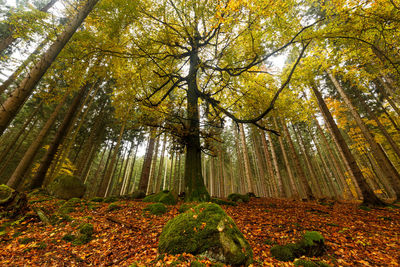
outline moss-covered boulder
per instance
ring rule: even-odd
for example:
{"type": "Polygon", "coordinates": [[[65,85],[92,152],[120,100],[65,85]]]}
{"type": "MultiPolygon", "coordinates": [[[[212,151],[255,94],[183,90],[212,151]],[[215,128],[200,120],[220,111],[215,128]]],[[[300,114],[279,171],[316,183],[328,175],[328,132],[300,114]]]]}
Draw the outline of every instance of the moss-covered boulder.
{"type": "Polygon", "coordinates": [[[324,238],[321,233],[320,233],[316,231],[307,231],[303,236],[301,240],[296,243],[300,246],[303,255],[310,257],[323,255],[326,249],[325,247],[324,238]]]}
{"type": "Polygon", "coordinates": [[[177,216],[169,221],[164,227],[159,240],[159,253],[179,254],[185,252],[206,257],[214,261],[222,262],[236,266],[243,265],[248,266],[252,261],[253,253],[249,244],[237,227],[234,222],[217,204],[211,203],[202,203],[177,216]]]}
{"type": "Polygon", "coordinates": [[[171,191],[166,190],[159,192],[159,193],[146,196],[143,200],[145,202],[158,202],[162,203],[166,205],[176,205],[178,200],[178,196],[173,192],[171,191]]]}
{"type": "Polygon", "coordinates": [[[92,224],[88,223],[84,223],[80,225],[79,229],[79,233],[75,240],[73,242],[74,245],[80,245],[85,244],[91,241],[92,240],[92,236],[94,232],[94,228],[92,224]]]}
{"type": "Polygon", "coordinates": [[[250,196],[246,194],[244,195],[237,193],[233,193],[227,196],[228,200],[235,202],[241,201],[244,202],[249,202],[250,200],[250,196]]]}
{"type": "Polygon", "coordinates": [[[145,210],[143,211],[148,212],[154,215],[161,215],[167,212],[167,209],[165,205],[161,203],[153,203],[155,204],[150,204],[143,209],[145,210]]]}
{"type": "Polygon", "coordinates": [[[0,214],[2,214],[10,218],[15,218],[26,213],[28,210],[28,203],[26,194],[24,193],[19,192],[6,185],[2,184],[1,186],[0,184],[0,214]]]}
{"type": "Polygon", "coordinates": [[[82,181],[78,178],[74,176],[64,174],[57,177],[48,185],[47,189],[51,195],[55,196],[55,197],[68,200],[68,199],[75,198],[80,198],[84,195],[86,188],[86,187],[82,181]]]}
{"type": "Polygon", "coordinates": [[[284,245],[276,245],[272,247],[270,251],[272,256],[277,259],[281,261],[292,261],[296,258],[303,256],[313,257],[314,256],[322,256],[326,249],[324,242],[324,238],[319,232],[313,231],[307,231],[300,240],[295,243],[284,245]]]}

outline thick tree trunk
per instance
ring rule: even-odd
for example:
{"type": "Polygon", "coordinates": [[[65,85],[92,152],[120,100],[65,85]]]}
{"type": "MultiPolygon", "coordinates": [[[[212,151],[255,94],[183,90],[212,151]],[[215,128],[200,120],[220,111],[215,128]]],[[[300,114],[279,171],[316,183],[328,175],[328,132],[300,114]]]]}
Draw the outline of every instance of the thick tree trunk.
{"type": "Polygon", "coordinates": [[[16,189],[25,175],[35,156],[41,147],[44,140],[56,120],[59,113],[62,107],[65,103],[68,96],[67,92],[63,98],[56,107],[35,139],[30,145],[28,149],[24,154],[23,158],[20,161],[17,167],[8,181],[7,185],[15,189],[16,189]]]}
{"type": "Polygon", "coordinates": [[[356,180],[361,192],[363,199],[364,204],[371,205],[382,205],[384,204],[374,193],[371,187],[367,183],[352,154],[344,139],[339,130],[339,129],[334,120],[320,93],[315,85],[312,85],[311,87],[317,99],[318,104],[323,114],[326,121],[331,129],[335,139],[336,139],[345,157],[345,159],[348,163],[351,171],[356,180]]]}
{"type": "Polygon", "coordinates": [[[379,166],[381,166],[386,178],[391,183],[396,194],[397,199],[400,199],[400,176],[396,169],[390,163],[380,149],[374,137],[365,124],[355,108],[341,86],[332,73],[327,73],[332,82],[344,101],[358,126],[359,126],[364,137],[367,141],[371,148],[373,155],[379,166]]]}
{"type": "Polygon", "coordinates": [[[70,128],[79,106],[88,89],[90,88],[91,84],[88,83],[83,86],[74,98],[60,126],[58,129],[53,141],[44,156],[41,162],[40,166],[32,180],[31,188],[34,188],[42,186],[47,172],[50,166],[52,161],[58,150],[59,146],[63,141],[70,128]]]}
{"type": "Polygon", "coordinates": [[[199,116],[197,88],[197,73],[199,66],[199,61],[197,48],[195,48],[190,57],[190,62],[189,73],[187,77],[188,88],[187,91],[187,134],[185,139],[186,147],[185,174],[185,201],[207,201],[210,197],[204,184],[201,169],[201,158],[200,135],[200,129],[199,116]]]}
{"type": "Polygon", "coordinates": [[[157,136],[154,149],[154,152],[152,156],[151,166],[150,170],[148,187],[147,190],[147,194],[151,194],[154,193],[154,189],[156,181],[155,182],[156,177],[156,173],[155,173],[157,162],[158,153],[159,147],[160,136],[157,136]]]}
{"type": "Polygon", "coordinates": [[[22,106],[29,97],[37,84],[56,58],[57,56],[70,39],[74,33],[99,0],[87,0],[83,7],[79,10],[77,14],[65,28],[63,33],[61,33],[55,41],[42,56],[40,60],[34,65],[30,71],[17,87],[17,88],[12,91],[9,96],[2,105],[0,109],[0,136],[9,125],[9,124],[14,118],[22,106]]]}

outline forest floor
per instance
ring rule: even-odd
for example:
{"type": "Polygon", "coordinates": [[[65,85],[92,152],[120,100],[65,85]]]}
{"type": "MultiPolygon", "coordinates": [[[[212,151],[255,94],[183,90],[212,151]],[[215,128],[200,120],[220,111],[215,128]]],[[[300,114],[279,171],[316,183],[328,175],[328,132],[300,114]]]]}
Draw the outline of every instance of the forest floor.
{"type": "MultiPolygon", "coordinates": [[[[83,201],[66,216],[60,219],[58,223],[46,225],[35,216],[28,216],[0,232],[0,266],[128,266],[136,262],[138,266],[190,266],[191,261],[197,260],[207,264],[208,260],[200,260],[191,255],[166,255],[162,257],[157,253],[158,239],[163,227],[167,221],[178,214],[180,204],[168,207],[168,212],[159,216],[146,214],[142,211],[149,203],[121,200],[112,204],[83,201]],[[91,223],[94,227],[93,239],[89,243],[82,245],[76,245],[62,239],[67,234],[76,234],[78,227],[84,222],[91,223]]],[[[221,206],[230,215],[249,242],[254,252],[254,266],[294,266],[289,262],[281,262],[271,257],[270,250],[273,244],[285,244],[297,240],[305,230],[320,231],[325,238],[327,250],[325,255],[314,259],[336,266],[400,266],[400,209],[390,207],[370,210],[370,211],[359,209],[355,203],[344,203],[332,202],[322,205],[315,202],[304,202],[278,199],[252,198],[249,203],[240,203],[236,206],[221,206]]],[[[56,211],[63,201],[40,195],[30,198],[31,207],[40,208],[48,213],[56,211]]],[[[4,218],[0,223],[6,223],[4,218]]]]}

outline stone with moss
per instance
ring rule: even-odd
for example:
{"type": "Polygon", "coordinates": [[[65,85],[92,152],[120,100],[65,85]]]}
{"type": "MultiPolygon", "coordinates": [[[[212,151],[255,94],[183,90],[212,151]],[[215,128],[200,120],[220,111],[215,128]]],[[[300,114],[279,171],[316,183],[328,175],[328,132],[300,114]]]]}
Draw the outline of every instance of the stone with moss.
{"type": "Polygon", "coordinates": [[[326,249],[325,247],[324,238],[321,233],[320,233],[316,231],[307,231],[303,236],[301,240],[296,243],[301,247],[303,255],[311,257],[316,256],[322,256],[326,249]]]}
{"type": "Polygon", "coordinates": [[[179,207],[178,211],[179,213],[183,213],[192,208],[196,206],[198,204],[192,203],[184,203],[179,207]]]}
{"type": "Polygon", "coordinates": [[[158,202],[162,203],[166,205],[176,205],[178,200],[178,196],[173,192],[166,190],[160,192],[159,193],[146,196],[143,200],[143,202],[158,202]]]}
{"type": "Polygon", "coordinates": [[[69,234],[65,234],[62,238],[62,240],[69,242],[74,241],[76,237],[75,235],[69,234]]]}
{"type": "Polygon", "coordinates": [[[92,202],[103,202],[104,200],[104,198],[100,197],[94,197],[89,200],[92,202]]]}
{"type": "Polygon", "coordinates": [[[170,220],[164,227],[159,240],[159,252],[173,254],[189,253],[206,257],[214,261],[234,265],[249,265],[252,261],[253,253],[249,244],[237,227],[234,222],[217,204],[211,203],[202,203],[170,220]]]}
{"type": "Polygon", "coordinates": [[[240,200],[244,202],[249,202],[250,200],[250,196],[246,194],[244,195],[237,193],[233,193],[227,196],[228,200],[235,202],[238,202],[240,200]]]}
{"type": "Polygon", "coordinates": [[[61,214],[65,214],[69,213],[74,212],[76,208],[82,204],[82,200],[78,198],[72,198],[62,204],[58,210],[59,213],[61,214]]]}
{"type": "Polygon", "coordinates": [[[14,195],[16,192],[14,189],[6,185],[2,184],[0,186],[0,205],[6,204],[11,201],[14,196],[14,195]]]}
{"type": "Polygon", "coordinates": [[[79,233],[75,240],[73,242],[74,245],[80,245],[85,244],[91,241],[92,240],[92,236],[94,232],[94,228],[92,224],[88,223],[84,223],[80,225],[79,229],[79,233]]]}
{"type": "Polygon", "coordinates": [[[296,257],[294,253],[292,248],[288,246],[280,245],[274,245],[270,250],[271,255],[276,259],[280,261],[293,261],[295,258],[296,257]]]}
{"type": "Polygon", "coordinates": [[[154,215],[159,215],[163,214],[167,212],[167,209],[165,205],[161,203],[153,203],[155,204],[150,204],[143,209],[145,210],[143,211],[148,212],[154,215]]]}
{"type": "Polygon", "coordinates": [[[119,200],[118,197],[114,196],[110,196],[105,198],[104,198],[103,202],[106,203],[110,203],[117,202],[119,200]]]}
{"type": "Polygon", "coordinates": [[[73,198],[82,198],[86,190],[86,187],[82,181],[78,178],[77,177],[65,174],[62,174],[55,178],[47,187],[48,192],[52,195],[58,198],[65,199],[67,200],[73,198]]]}
{"type": "Polygon", "coordinates": [[[216,198],[211,198],[210,202],[220,205],[226,205],[233,206],[237,206],[237,203],[232,201],[227,201],[222,199],[216,198]]]}
{"type": "Polygon", "coordinates": [[[115,203],[111,203],[111,205],[110,203],[107,209],[107,211],[112,211],[117,210],[121,208],[121,206],[120,206],[115,203]]]}

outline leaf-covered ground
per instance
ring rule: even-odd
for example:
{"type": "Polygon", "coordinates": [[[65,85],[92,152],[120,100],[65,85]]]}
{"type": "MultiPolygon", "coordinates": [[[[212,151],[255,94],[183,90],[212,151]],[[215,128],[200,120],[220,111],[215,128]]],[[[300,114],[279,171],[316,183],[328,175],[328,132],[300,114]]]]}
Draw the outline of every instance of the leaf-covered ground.
{"type": "MultiPolygon", "coordinates": [[[[177,215],[180,204],[168,207],[168,212],[160,216],[150,215],[143,212],[148,203],[121,200],[112,204],[106,203],[82,202],[68,216],[53,218],[53,224],[46,225],[35,216],[27,216],[0,232],[0,266],[128,266],[136,262],[138,266],[190,266],[191,261],[201,261],[209,265],[209,261],[199,259],[187,254],[161,257],[157,252],[158,238],[164,225],[168,220],[177,215]],[[91,223],[94,227],[93,239],[85,245],[76,245],[62,239],[67,234],[77,234],[78,228],[83,222],[91,223]],[[114,210],[110,210],[109,205],[114,205],[114,210]]],[[[222,206],[234,220],[253,248],[254,256],[254,266],[293,266],[293,263],[281,262],[271,257],[269,250],[275,244],[284,244],[295,241],[306,230],[319,231],[324,235],[328,249],[326,255],[317,258],[333,266],[400,266],[400,209],[388,207],[369,211],[359,209],[355,203],[330,203],[322,205],[314,202],[306,202],[259,198],[252,198],[249,203],[241,203],[237,206],[222,206]]],[[[44,196],[35,196],[30,199],[32,207],[41,208],[48,214],[55,212],[61,205],[62,201],[44,196]]],[[[0,224],[8,222],[4,218],[0,224]]]]}

